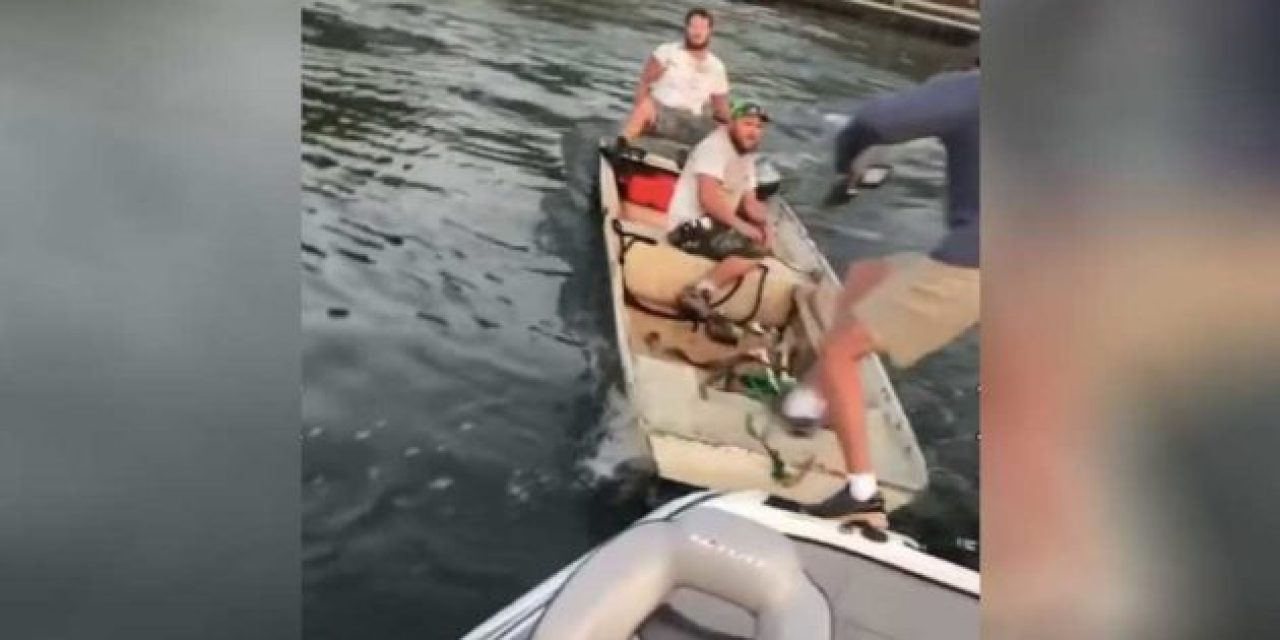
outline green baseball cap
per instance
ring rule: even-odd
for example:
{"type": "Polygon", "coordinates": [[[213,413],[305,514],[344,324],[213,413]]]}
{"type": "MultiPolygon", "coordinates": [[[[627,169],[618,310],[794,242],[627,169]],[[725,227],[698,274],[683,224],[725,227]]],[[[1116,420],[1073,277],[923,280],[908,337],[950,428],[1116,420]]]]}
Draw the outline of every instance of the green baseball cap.
{"type": "Polygon", "coordinates": [[[766,122],[770,122],[770,117],[761,105],[752,101],[734,102],[731,111],[731,118],[736,119],[744,117],[755,116],[766,122]]]}

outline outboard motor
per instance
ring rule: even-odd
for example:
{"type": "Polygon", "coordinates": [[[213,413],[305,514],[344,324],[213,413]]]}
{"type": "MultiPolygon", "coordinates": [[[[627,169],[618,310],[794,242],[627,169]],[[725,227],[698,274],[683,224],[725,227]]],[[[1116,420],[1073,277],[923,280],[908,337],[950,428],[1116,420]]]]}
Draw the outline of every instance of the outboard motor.
{"type": "Polygon", "coordinates": [[[768,160],[763,158],[755,161],[755,197],[759,197],[761,202],[766,201],[782,192],[782,173],[768,160]]]}
{"type": "Polygon", "coordinates": [[[779,193],[782,188],[782,175],[772,163],[766,159],[762,158],[757,161],[756,173],[757,175],[757,198],[762,201],[766,201],[771,197],[779,193]]]}

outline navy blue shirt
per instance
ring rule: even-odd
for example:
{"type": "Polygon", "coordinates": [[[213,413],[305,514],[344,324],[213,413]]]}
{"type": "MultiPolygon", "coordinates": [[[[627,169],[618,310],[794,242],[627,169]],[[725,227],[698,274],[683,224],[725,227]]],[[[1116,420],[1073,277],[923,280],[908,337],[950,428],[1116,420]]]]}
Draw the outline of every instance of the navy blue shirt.
{"type": "Polygon", "coordinates": [[[846,173],[854,159],[871,146],[906,142],[917,138],[938,137],[946,150],[947,192],[946,222],[950,232],[930,254],[934,259],[957,266],[977,268],[979,263],[979,89],[980,85],[979,72],[975,71],[939,75],[914,88],[874,99],[861,106],[851,122],[838,136],[836,142],[836,172],[846,173]]]}

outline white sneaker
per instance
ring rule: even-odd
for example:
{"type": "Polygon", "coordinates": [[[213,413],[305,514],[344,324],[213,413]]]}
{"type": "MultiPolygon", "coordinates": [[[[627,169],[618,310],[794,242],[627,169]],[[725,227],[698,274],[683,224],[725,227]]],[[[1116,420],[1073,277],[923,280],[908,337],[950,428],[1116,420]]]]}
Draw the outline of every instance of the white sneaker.
{"type": "Polygon", "coordinates": [[[787,395],[782,404],[782,415],[790,424],[795,432],[806,433],[811,433],[821,425],[825,417],[827,408],[826,403],[822,396],[812,388],[803,385],[795,388],[787,395]]]}

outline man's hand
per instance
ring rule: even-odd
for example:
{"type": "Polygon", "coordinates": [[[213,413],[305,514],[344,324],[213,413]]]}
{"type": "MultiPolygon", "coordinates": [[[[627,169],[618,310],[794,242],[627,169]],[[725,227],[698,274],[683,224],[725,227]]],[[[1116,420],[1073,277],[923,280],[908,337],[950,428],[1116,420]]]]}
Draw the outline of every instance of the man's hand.
{"type": "Polygon", "coordinates": [[[737,231],[757,244],[765,245],[766,237],[765,233],[761,228],[745,222],[741,222],[735,226],[737,231]]]}
{"type": "Polygon", "coordinates": [[[837,177],[824,198],[822,203],[823,207],[832,207],[850,203],[855,195],[851,192],[853,189],[853,176],[842,174],[837,177]]]}
{"type": "Polygon", "coordinates": [[[760,227],[762,234],[762,246],[766,249],[772,251],[775,245],[776,233],[772,226],[767,221],[760,227]]]}
{"type": "Polygon", "coordinates": [[[662,76],[665,71],[664,65],[651,55],[647,59],[640,78],[635,90],[633,98],[633,106],[639,106],[642,101],[649,96],[652,84],[662,76]]]}

